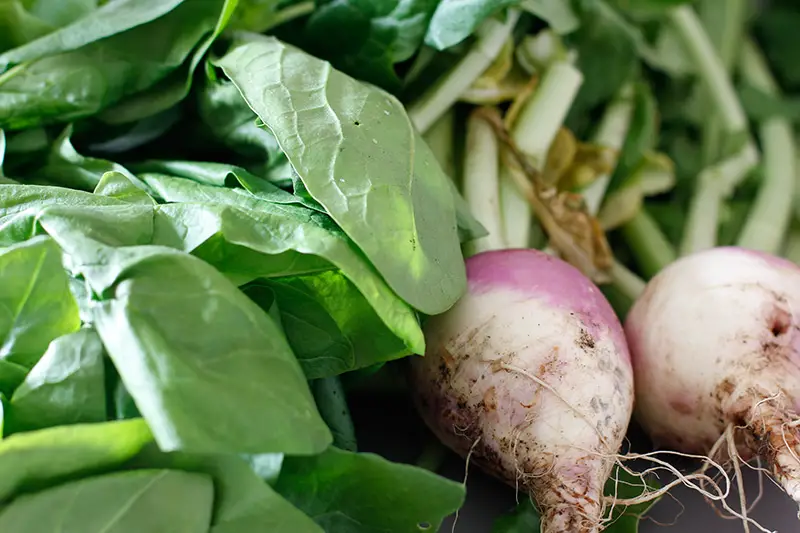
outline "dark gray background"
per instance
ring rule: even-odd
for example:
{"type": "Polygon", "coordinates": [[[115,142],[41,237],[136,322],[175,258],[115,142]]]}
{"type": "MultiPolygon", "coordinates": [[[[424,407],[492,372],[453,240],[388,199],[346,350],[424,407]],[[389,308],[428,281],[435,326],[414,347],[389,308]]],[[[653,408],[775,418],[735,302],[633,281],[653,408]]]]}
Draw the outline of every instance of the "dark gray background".
{"type": "MultiPolygon", "coordinates": [[[[413,463],[419,456],[430,435],[403,394],[376,395],[373,391],[369,396],[354,395],[349,398],[358,432],[359,451],[378,452],[392,460],[413,463]]],[[[652,520],[643,520],[639,533],[740,533],[744,530],[740,521],[720,518],[701,495],[684,487],[678,487],[671,492],[672,497],[664,498],[648,513],[652,520]]],[[[489,533],[494,519],[515,506],[515,491],[473,468],[469,472],[467,501],[460,513],[455,533],[489,533]]],[[[769,480],[765,478],[763,496],[750,515],[768,530],[780,533],[795,533],[800,531],[796,505],[769,480]]],[[[464,474],[464,462],[450,454],[439,472],[452,479],[461,480],[464,474]]],[[[751,502],[758,494],[758,475],[745,467],[746,495],[751,502]]],[[[648,444],[634,427],[631,436],[636,449],[647,451],[648,444]]],[[[452,519],[447,519],[441,531],[447,533],[451,531],[452,519]]],[[[737,508],[735,493],[730,500],[731,507],[737,508]]],[[[758,529],[751,527],[751,532],[756,533],[758,529]]]]}

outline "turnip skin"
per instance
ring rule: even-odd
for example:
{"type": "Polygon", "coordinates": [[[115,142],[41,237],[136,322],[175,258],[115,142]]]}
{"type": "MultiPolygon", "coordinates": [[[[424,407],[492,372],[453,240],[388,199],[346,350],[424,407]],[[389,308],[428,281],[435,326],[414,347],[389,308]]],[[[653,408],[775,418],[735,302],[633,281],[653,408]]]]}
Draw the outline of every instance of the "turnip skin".
{"type": "Polygon", "coordinates": [[[411,360],[411,381],[417,406],[425,421],[443,443],[464,457],[471,453],[470,462],[532,496],[542,511],[543,533],[586,533],[599,531],[603,509],[602,492],[631,419],[633,399],[632,371],[622,328],[610,306],[597,287],[569,264],[535,250],[499,250],[479,254],[467,259],[468,293],[447,313],[431,318],[425,326],[427,353],[411,360]],[[556,392],[549,391],[534,379],[541,380],[556,392]]]}
{"type": "Polygon", "coordinates": [[[736,431],[736,444],[743,459],[747,460],[759,455],[769,463],[776,478],[794,500],[800,502],[800,428],[794,424],[800,404],[800,269],[794,263],[769,255],[739,248],[729,247],[707,250],[678,260],[654,277],[629,313],[625,324],[636,380],[636,417],[657,444],[688,453],[708,453],[729,425],[743,428],[736,431]]]}

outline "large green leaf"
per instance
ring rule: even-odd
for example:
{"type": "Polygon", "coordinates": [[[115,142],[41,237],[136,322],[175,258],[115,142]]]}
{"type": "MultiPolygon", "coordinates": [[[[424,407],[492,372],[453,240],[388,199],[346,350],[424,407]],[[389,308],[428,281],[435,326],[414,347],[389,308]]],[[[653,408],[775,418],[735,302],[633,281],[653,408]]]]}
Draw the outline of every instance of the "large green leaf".
{"type": "Polygon", "coordinates": [[[63,336],[53,341],[43,356],[11,397],[6,415],[5,433],[42,429],[53,426],[80,423],[102,422],[107,420],[105,388],[104,353],[102,344],[96,332],[90,329],[83,329],[78,332],[63,336]]]}
{"type": "Polygon", "coordinates": [[[329,64],[272,38],[260,38],[236,47],[220,60],[220,64],[242,93],[248,103],[271,130],[310,193],[363,251],[401,298],[425,313],[434,314],[447,310],[462,294],[466,282],[464,265],[459,245],[453,201],[445,176],[430,150],[412,126],[401,103],[387,93],[357,81],[332,68],[329,64]],[[387,239],[391,239],[392,246],[386,246],[387,239]]]}
{"type": "Polygon", "coordinates": [[[396,533],[417,533],[424,528],[437,532],[444,517],[456,511],[463,503],[465,492],[463,485],[445,479],[420,468],[390,462],[374,454],[354,453],[331,448],[322,454],[308,458],[286,457],[276,488],[280,493],[315,520],[325,531],[346,531],[350,533],[374,533],[380,531],[396,533]]]}
{"type": "Polygon", "coordinates": [[[398,358],[408,354],[408,349],[400,339],[389,331],[354,285],[339,271],[326,271],[320,273],[261,281],[245,290],[250,295],[261,286],[268,287],[276,301],[284,330],[309,379],[330,376],[398,358]]]}
{"type": "Polygon", "coordinates": [[[238,0],[219,0],[218,5],[218,18],[213,29],[200,43],[194,50],[186,63],[167,78],[149,89],[131,96],[122,102],[104,111],[100,117],[106,123],[114,124],[130,122],[154,115],[166,110],[183,100],[188,95],[191,88],[193,75],[213,43],[219,36],[227,25],[238,4],[238,0]]]}
{"type": "Polygon", "coordinates": [[[0,494],[0,502],[4,502],[18,492],[36,490],[64,480],[116,468],[139,453],[147,443],[152,442],[152,436],[145,422],[139,419],[129,421],[98,424],[64,426],[32,432],[21,433],[0,441],[0,494]]]}
{"type": "Polygon", "coordinates": [[[114,289],[113,298],[97,304],[94,316],[96,327],[125,385],[163,450],[181,450],[197,452],[243,453],[284,452],[303,454],[319,452],[331,442],[331,435],[319,416],[301,369],[281,332],[267,315],[210,265],[189,255],[159,247],[141,247],[139,261],[129,259],[114,289]]]}
{"type": "Polygon", "coordinates": [[[18,497],[0,512],[0,530],[18,533],[207,533],[210,524],[214,490],[211,479],[206,475],[166,470],[142,470],[110,474],[76,481],[39,492],[18,497]]]}
{"type": "Polygon", "coordinates": [[[249,465],[242,459],[233,455],[204,455],[180,453],[164,453],[151,446],[146,449],[127,466],[133,468],[162,468],[207,474],[214,480],[215,488],[214,513],[213,525],[209,533],[322,533],[321,529],[309,518],[275,492],[272,488],[256,475],[249,465]]]}
{"type": "Polygon", "coordinates": [[[412,57],[422,43],[431,17],[439,0],[320,0],[305,26],[300,39],[295,32],[290,38],[314,55],[331,61],[335,67],[357,78],[391,89],[399,89],[400,81],[395,72],[394,65],[412,57]]]}
{"type": "Polygon", "coordinates": [[[59,247],[50,239],[42,235],[0,250],[0,349],[0,358],[29,368],[34,366],[53,339],[75,331],[81,326],[77,304],[70,290],[68,279],[63,267],[59,247]]]}
{"type": "Polygon", "coordinates": [[[105,4],[68,25],[31,42],[0,55],[0,72],[9,64],[15,64],[40,58],[47,55],[74,50],[88,44],[150,22],[166,14],[180,4],[183,0],[116,0],[105,4]]]}
{"type": "MultiPolygon", "coordinates": [[[[386,284],[345,235],[324,214],[299,206],[273,203],[240,190],[206,186],[183,179],[151,175],[141,176],[159,197],[169,202],[203,202],[161,206],[156,229],[161,243],[167,243],[167,234],[180,235],[182,242],[193,243],[191,250],[208,241],[208,245],[198,248],[194,253],[241,283],[261,277],[289,276],[329,269],[318,258],[323,258],[336,266],[361,293],[389,330],[404,341],[409,350],[415,353],[424,353],[424,339],[414,312],[386,284]],[[271,256],[268,264],[256,254],[241,254],[242,248],[272,256],[280,255],[284,260],[278,262],[271,256]],[[208,238],[222,234],[224,244],[208,238]],[[231,249],[231,244],[240,247],[231,249]]],[[[376,335],[376,341],[384,338],[376,335]]]]}
{"type": "Polygon", "coordinates": [[[148,23],[68,52],[43,57],[14,67],[0,76],[0,128],[19,129],[54,122],[66,122],[94,114],[127,96],[147,89],[168,75],[181,65],[204,35],[213,30],[218,21],[222,0],[195,0],[181,4],[164,16],[148,23]]]}

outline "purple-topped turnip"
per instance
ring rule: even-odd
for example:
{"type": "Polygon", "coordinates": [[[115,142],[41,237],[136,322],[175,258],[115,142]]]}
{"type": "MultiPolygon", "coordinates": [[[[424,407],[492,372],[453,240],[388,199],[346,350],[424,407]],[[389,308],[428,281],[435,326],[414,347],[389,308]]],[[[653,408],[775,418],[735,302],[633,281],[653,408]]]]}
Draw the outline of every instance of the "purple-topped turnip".
{"type": "Polygon", "coordinates": [[[759,252],[730,247],[711,249],[688,256],[671,264],[652,279],[628,315],[625,328],[634,366],[637,389],[636,416],[657,444],[684,452],[708,454],[716,449],[727,450],[720,439],[733,436],[739,455],[745,460],[758,456],[768,463],[776,479],[793,499],[800,503],[800,428],[797,414],[800,409],[800,267],[789,261],[759,252]]]}
{"type": "Polygon", "coordinates": [[[536,250],[512,249],[483,252],[467,259],[468,291],[449,312],[431,318],[425,325],[427,351],[424,357],[413,358],[411,376],[416,402],[425,421],[443,443],[489,473],[530,494],[542,512],[542,531],[548,533],[593,533],[601,530],[604,509],[603,490],[624,438],[633,408],[633,375],[623,330],[609,303],[591,281],[568,263],[536,250]]]}

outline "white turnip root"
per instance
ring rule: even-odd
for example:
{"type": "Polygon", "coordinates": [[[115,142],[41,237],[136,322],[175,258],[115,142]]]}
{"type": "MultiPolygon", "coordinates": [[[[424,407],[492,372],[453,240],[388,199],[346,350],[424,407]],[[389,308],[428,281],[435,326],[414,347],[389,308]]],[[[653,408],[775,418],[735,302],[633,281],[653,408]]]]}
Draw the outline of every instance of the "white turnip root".
{"type": "Polygon", "coordinates": [[[542,513],[542,531],[548,533],[587,533],[600,531],[604,512],[603,489],[627,430],[633,407],[633,376],[622,327],[600,290],[576,269],[561,260],[535,250],[512,249],[483,252],[467,259],[468,293],[447,313],[431,318],[425,325],[427,353],[411,361],[411,382],[417,406],[424,420],[444,444],[503,481],[529,493],[542,513]]]}
{"type": "Polygon", "coordinates": [[[768,463],[776,479],[794,500],[800,502],[800,428],[797,424],[800,401],[800,268],[791,262],[759,252],[730,247],[703,251],[674,262],[653,278],[628,315],[625,324],[636,379],[636,417],[657,445],[688,453],[712,454],[715,449],[728,450],[722,444],[724,436],[734,435],[727,458],[738,453],[744,461],[759,456],[768,463]]]}

